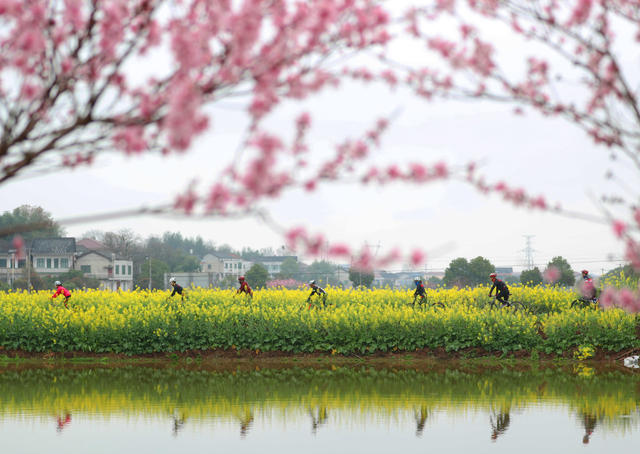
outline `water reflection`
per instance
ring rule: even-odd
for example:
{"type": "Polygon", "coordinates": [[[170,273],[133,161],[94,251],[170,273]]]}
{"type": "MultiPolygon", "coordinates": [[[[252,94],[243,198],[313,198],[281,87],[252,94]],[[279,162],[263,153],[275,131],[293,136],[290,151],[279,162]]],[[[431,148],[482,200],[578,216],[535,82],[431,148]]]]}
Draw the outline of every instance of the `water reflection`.
{"type": "Polygon", "coordinates": [[[318,428],[326,424],[328,419],[328,413],[327,408],[323,406],[323,407],[308,410],[312,420],[312,435],[316,435],[318,428]]]}
{"type": "Polygon", "coordinates": [[[328,438],[323,435],[349,432],[365,434],[375,452],[382,450],[382,444],[374,435],[395,433],[403,443],[434,440],[454,429],[466,435],[453,441],[466,442],[475,447],[484,443],[498,453],[529,435],[537,441],[542,438],[550,443],[565,440],[576,446],[598,443],[605,439],[638,440],[640,428],[640,375],[626,370],[588,368],[562,368],[522,366],[487,368],[461,367],[453,368],[438,364],[418,368],[326,367],[241,369],[154,367],[0,368],[0,421],[21,428],[25,420],[45,418],[49,427],[54,416],[58,435],[68,430],[73,418],[75,435],[91,426],[95,420],[157,421],[162,424],[164,434],[175,442],[189,442],[197,434],[215,434],[215,438],[232,437],[245,445],[264,440],[266,433],[285,434],[277,440],[306,436],[318,443],[328,438]],[[547,421],[554,421],[543,438],[523,429],[547,421]],[[518,424],[511,424],[514,414],[518,424]]]}
{"type": "Polygon", "coordinates": [[[244,414],[240,419],[239,417],[240,423],[240,437],[244,439],[247,435],[252,424],[254,420],[254,416],[252,412],[246,409],[244,414]]]}
{"type": "Polygon", "coordinates": [[[57,417],[57,421],[56,432],[61,433],[65,427],[69,425],[71,422],[71,414],[69,413],[65,413],[64,416],[60,415],[57,417]]]}
{"type": "Polygon", "coordinates": [[[581,413],[581,421],[583,425],[584,429],[584,435],[582,439],[583,444],[589,444],[590,438],[594,431],[598,422],[598,418],[594,415],[589,413],[581,413]]]}
{"type": "Polygon", "coordinates": [[[184,413],[173,414],[172,417],[173,426],[172,433],[175,438],[183,428],[185,424],[187,418],[185,417],[184,413]]]}
{"type": "Polygon", "coordinates": [[[419,409],[415,411],[414,415],[416,422],[416,436],[421,437],[423,433],[426,422],[429,416],[429,411],[426,405],[421,405],[419,409]]]}
{"type": "Polygon", "coordinates": [[[508,428],[510,424],[510,413],[508,408],[506,409],[502,409],[497,412],[492,411],[490,416],[491,434],[491,440],[495,442],[499,436],[505,433],[508,428]]]}

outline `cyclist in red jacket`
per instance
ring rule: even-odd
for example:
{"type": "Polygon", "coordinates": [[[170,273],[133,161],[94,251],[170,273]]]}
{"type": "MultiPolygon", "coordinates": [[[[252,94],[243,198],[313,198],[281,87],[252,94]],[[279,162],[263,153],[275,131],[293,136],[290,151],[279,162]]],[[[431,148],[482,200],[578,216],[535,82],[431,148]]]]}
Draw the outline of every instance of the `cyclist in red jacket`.
{"type": "Polygon", "coordinates": [[[62,294],[65,298],[63,302],[66,308],[68,308],[67,302],[71,296],[71,294],[67,289],[63,287],[60,281],[55,281],[55,285],[57,289],[55,293],[51,296],[52,299],[56,298],[58,295],[62,294]]]}
{"type": "Polygon", "coordinates": [[[244,276],[239,276],[238,279],[240,286],[236,293],[236,294],[243,293],[247,294],[251,298],[253,297],[253,293],[252,290],[246,281],[244,276]]]}

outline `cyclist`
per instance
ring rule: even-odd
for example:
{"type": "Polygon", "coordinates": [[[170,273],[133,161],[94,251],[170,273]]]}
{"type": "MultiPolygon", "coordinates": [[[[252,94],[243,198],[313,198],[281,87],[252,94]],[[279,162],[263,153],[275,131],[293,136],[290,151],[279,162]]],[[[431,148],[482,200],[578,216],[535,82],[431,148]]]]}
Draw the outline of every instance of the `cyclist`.
{"type": "Polygon", "coordinates": [[[173,297],[176,293],[180,295],[183,302],[186,296],[186,293],[183,288],[183,287],[178,284],[177,285],[176,279],[172,277],[169,281],[171,286],[173,287],[173,290],[170,296],[171,297],[173,297]]]}
{"type": "Polygon", "coordinates": [[[67,303],[71,296],[71,294],[67,289],[63,287],[60,281],[55,281],[54,285],[55,285],[57,289],[55,293],[51,296],[52,299],[56,298],[58,295],[62,294],[65,298],[63,302],[65,307],[65,308],[69,309],[67,303]]]}
{"type": "Polygon", "coordinates": [[[510,294],[509,290],[506,284],[501,280],[497,278],[497,273],[490,273],[490,278],[493,284],[490,290],[489,294],[490,298],[494,289],[496,290],[496,299],[504,305],[509,306],[511,305],[508,301],[510,294]]]}
{"type": "Polygon", "coordinates": [[[589,274],[588,270],[582,270],[581,272],[583,280],[582,286],[581,287],[581,291],[584,298],[594,303],[597,303],[596,290],[593,281],[589,274]]]}
{"type": "Polygon", "coordinates": [[[253,297],[253,293],[252,290],[246,281],[244,276],[239,276],[238,279],[240,286],[237,291],[236,294],[243,293],[247,294],[251,298],[253,297]]]}
{"type": "Polygon", "coordinates": [[[326,307],[326,303],[327,293],[324,289],[316,285],[316,281],[312,279],[309,283],[309,285],[312,290],[312,291],[307,300],[307,303],[309,303],[309,310],[311,307],[311,297],[314,295],[318,295],[319,298],[322,298],[322,303],[324,307],[326,307]]]}
{"type": "Polygon", "coordinates": [[[424,303],[424,302],[426,298],[426,291],[421,278],[417,277],[414,278],[414,283],[416,286],[416,288],[414,292],[414,304],[419,297],[420,299],[420,304],[424,303]]]}

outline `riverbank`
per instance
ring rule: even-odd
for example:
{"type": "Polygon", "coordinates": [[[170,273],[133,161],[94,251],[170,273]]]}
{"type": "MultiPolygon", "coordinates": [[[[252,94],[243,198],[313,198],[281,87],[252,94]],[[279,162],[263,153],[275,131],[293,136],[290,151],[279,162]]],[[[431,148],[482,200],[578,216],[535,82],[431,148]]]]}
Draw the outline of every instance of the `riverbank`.
{"type": "Polygon", "coordinates": [[[412,367],[421,365],[448,364],[505,365],[517,363],[563,363],[567,364],[580,363],[622,364],[623,358],[640,354],[640,349],[636,348],[619,351],[596,349],[590,357],[579,359],[579,349],[572,349],[560,354],[521,350],[508,352],[488,351],[478,348],[468,348],[457,351],[446,351],[443,347],[434,349],[421,349],[410,352],[376,352],[368,354],[332,354],[320,352],[295,354],[288,352],[275,351],[266,352],[231,349],[199,350],[130,355],[121,353],[53,352],[3,351],[0,355],[0,365],[13,364],[87,363],[102,364],[151,364],[158,363],[246,365],[269,366],[301,366],[318,364],[349,365],[368,365],[405,366],[412,367]]]}

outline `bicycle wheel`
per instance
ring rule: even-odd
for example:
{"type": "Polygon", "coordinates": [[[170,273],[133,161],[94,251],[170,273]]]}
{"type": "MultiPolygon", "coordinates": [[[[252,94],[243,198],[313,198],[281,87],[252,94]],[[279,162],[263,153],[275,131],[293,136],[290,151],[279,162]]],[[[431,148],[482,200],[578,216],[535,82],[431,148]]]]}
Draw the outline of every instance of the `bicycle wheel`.
{"type": "Polygon", "coordinates": [[[585,302],[581,299],[577,299],[573,301],[572,302],[570,306],[572,308],[581,309],[585,307],[585,302]]]}
{"type": "Polygon", "coordinates": [[[441,302],[435,302],[430,305],[436,309],[444,309],[445,307],[445,305],[441,302]]]}
{"type": "Polygon", "coordinates": [[[510,302],[510,306],[514,311],[521,312],[528,312],[528,309],[523,303],[516,301],[512,302],[510,302]]]}

